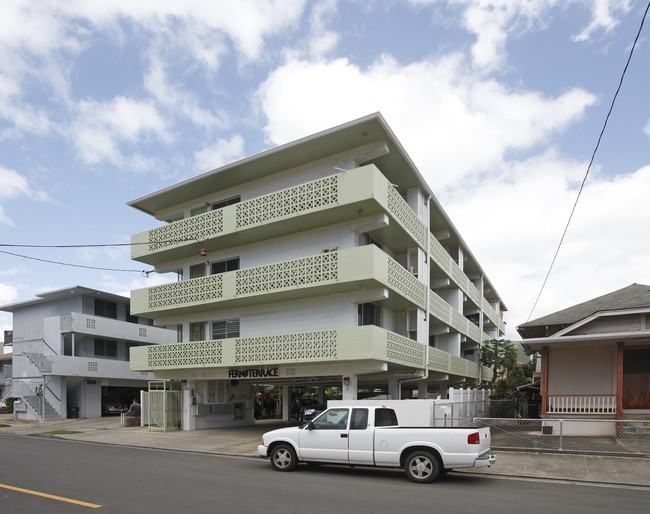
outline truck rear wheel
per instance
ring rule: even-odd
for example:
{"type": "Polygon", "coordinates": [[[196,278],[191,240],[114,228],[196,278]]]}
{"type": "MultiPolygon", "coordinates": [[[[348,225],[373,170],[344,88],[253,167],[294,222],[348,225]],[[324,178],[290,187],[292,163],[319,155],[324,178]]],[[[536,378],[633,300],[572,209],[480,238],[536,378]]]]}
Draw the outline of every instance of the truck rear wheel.
{"type": "Polygon", "coordinates": [[[441,471],[441,466],[437,457],[430,452],[422,450],[419,450],[412,453],[407,457],[404,468],[407,476],[411,481],[418,483],[429,483],[435,480],[439,475],[441,471]]]}
{"type": "Polygon", "coordinates": [[[298,463],[297,456],[292,446],[285,444],[279,444],[273,448],[270,457],[271,464],[275,470],[282,471],[290,471],[294,470],[298,463]]]}

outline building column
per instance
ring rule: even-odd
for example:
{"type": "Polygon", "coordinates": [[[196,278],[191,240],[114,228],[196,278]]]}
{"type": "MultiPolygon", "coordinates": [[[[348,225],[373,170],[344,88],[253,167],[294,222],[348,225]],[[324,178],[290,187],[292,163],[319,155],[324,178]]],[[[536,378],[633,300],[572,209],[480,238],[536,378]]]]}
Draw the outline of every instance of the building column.
{"type": "Polygon", "coordinates": [[[617,342],[617,380],[616,403],[616,410],[618,419],[623,419],[624,412],[623,409],[623,382],[624,360],[624,355],[623,342],[617,342]]]}
{"type": "Polygon", "coordinates": [[[348,401],[357,399],[357,394],[358,384],[357,375],[353,373],[349,373],[342,376],[342,400],[348,401]]]}
{"type": "Polygon", "coordinates": [[[549,348],[546,346],[542,348],[541,356],[542,360],[541,373],[541,386],[542,406],[542,410],[541,415],[545,416],[547,412],[548,381],[548,368],[549,348]]]}
{"type": "Polygon", "coordinates": [[[422,380],[418,382],[418,399],[427,399],[428,397],[428,381],[426,380],[422,380]]]}
{"type": "Polygon", "coordinates": [[[400,383],[396,377],[389,377],[388,384],[388,392],[394,400],[401,400],[401,392],[400,383]]]}
{"type": "MultiPolygon", "coordinates": [[[[183,430],[191,431],[196,430],[196,424],[195,411],[196,407],[194,403],[195,383],[191,382],[187,382],[183,389],[183,422],[182,424],[183,430]]],[[[147,401],[151,401],[149,397],[147,401]]]]}
{"type": "Polygon", "coordinates": [[[289,421],[290,417],[291,397],[291,387],[288,385],[283,385],[281,388],[281,393],[282,415],[282,421],[289,421]]]}

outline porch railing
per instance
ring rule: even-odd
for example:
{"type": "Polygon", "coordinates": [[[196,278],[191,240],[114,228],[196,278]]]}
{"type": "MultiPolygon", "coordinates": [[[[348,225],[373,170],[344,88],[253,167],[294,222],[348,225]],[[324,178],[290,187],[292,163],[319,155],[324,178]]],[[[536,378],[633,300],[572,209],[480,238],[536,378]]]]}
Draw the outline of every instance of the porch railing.
{"type": "Polygon", "coordinates": [[[616,414],[616,394],[591,394],[587,395],[546,395],[546,414],[616,414]]]}

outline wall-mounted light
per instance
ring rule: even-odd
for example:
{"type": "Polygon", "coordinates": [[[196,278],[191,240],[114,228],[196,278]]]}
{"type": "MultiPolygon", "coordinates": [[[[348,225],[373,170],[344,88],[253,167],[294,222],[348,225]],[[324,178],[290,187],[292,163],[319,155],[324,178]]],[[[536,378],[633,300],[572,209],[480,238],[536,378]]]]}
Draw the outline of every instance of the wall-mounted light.
{"type": "Polygon", "coordinates": [[[348,377],[343,377],[343,385],[347,387],[350,383],[350,378],[348,377]]]}
{"type": "Polygon", "coordinates": [[[203,256],[207,256],[207,250],[204,248],[203,247],[200,251],[200,255],[203,256]]]}

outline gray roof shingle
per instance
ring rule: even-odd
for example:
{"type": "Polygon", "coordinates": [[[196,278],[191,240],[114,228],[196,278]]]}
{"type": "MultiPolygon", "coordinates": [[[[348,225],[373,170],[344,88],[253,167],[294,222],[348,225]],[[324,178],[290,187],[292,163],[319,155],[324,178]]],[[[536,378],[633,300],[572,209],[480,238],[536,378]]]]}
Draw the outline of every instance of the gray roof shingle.
{"type": "Polygon", "coordinates": [[[535,327],[546,326],[555,326],[559,325],[568,326],[588,317],[595,313],[614,310],[620,310],[650,307],[650,286],[641,284],[634,283],[629,286],[573,306],[522,324],[517,327],[517,330],[535,327]]]}

